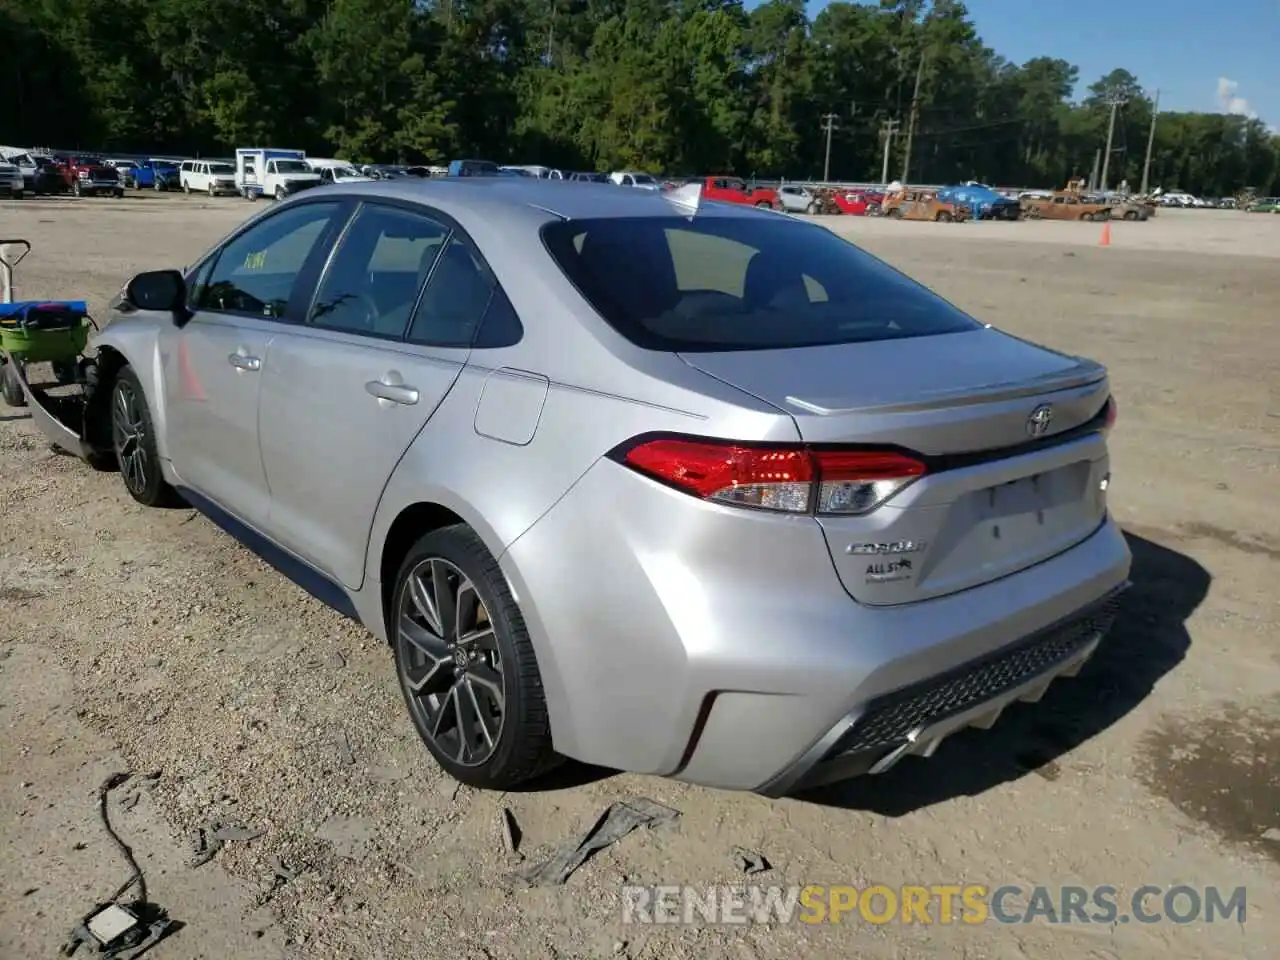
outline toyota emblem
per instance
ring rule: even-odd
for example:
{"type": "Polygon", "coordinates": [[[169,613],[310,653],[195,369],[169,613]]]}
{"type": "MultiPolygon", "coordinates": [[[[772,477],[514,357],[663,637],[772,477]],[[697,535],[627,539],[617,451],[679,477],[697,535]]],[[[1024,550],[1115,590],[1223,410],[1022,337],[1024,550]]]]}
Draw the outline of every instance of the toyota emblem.
{"type": "Polygon", "coordinates": [[[1034,409],[1027,419],[1027,433],[1033,437],[1042,437],[1047,433],[1053,418],[1053,408],[1051,404],[1042,404],[1034,409]]]}

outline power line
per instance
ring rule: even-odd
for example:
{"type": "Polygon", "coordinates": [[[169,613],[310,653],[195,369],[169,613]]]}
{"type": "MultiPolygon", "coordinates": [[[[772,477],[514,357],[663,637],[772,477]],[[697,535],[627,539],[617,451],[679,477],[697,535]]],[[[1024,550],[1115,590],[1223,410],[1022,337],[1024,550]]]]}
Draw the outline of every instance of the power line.
{"type": "Polygon", "coordinates": [[[832,134],[834,129],[836,129],[836,122],[839,118],[837,114],[833,113],[829,113],[822,116],[823,125],[826,135],[826,142],[823,181],[828,183],[832,134]]]}
{"type": "Polygon", "coordinates": [[[1149,184],[1149,177],[1157,119],[1159,111],[1160,90],[1156,90],[1152,111],[1152,115],[1141,183],[1140,194],[1146,196],[1149,184]]]}
{"type": "Polygon", "coordinates": [[[881,128],[881,135],[884,142],[882,172],[881,182],[887,184],[891,147],[893,140],[897,133],[897,129],[900,125],[900,121],[896,119],[883,121],[881,128]]]}
{"type": "Polygon", "coordinates": [[[1104,193],[1107,189],[1108,172],[1111,155],[1116,114],[1120,106],[1128,102],[1128,97],[1118,89],[1112,88],[1102,100],[1110,106],[1110,112],[1106,143],[1100,179],[1100,188],[1104,193]]]}

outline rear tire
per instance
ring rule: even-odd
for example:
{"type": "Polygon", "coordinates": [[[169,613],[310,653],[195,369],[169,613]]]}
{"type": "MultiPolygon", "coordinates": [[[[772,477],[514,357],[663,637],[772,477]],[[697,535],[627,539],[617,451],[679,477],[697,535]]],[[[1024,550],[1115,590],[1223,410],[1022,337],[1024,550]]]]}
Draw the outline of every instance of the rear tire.
{"type": "Polygon", "coordinates": [[[155,507],[170,506],[180,502],[180,498],[163,477],[156,445],[154,427],[141,382],[131,367],[126,365],[119,370],[111,387],[110,415],[112,446],[125,488],[133,499],[144,506],[155,507]]]}
{"type": "Polygon", "coordinates": [[[0,366],[0,394],[10,407],[20,408],[26,406],[26,399],[16,369],[16,362],[2,362],[0,366]]]}
{"type": "Polygon", "coordinates": [[[891,219],[902,219],[903,215],[901,209],[896,207],[889,210],[886,215],[891,219]]]}
{"type": "Polygon", "coordinates": [[[412,721],[425,745],[444,771],[460,782],[482,789],[508,789],[550,770],[559,761],[553,750],[545,694],[531,641],[520,610],[495,559],[472,529],[459,523],[424,535],[410,550],[398,572],[388,619],[398,678],[412,721]],[[463,740],[458,710],[469,715],[471,731],[482,723],[484,733],[463,740]],[[442,607],[456,610],[453,616],[439,616],[442,607]],[[463,643],[457,643],[459,623],[464,624],[463,643]],[[496,681],[502,703],[491,695],[496,681]]]}

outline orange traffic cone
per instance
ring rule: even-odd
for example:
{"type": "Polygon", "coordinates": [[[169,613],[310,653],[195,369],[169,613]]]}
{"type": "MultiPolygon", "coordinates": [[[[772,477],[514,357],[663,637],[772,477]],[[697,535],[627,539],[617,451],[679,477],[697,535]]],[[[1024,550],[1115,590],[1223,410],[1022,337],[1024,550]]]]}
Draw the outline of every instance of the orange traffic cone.
{"type": "Polygon", "coordinates": [[[1110,222],[1105,220],[1099,245],[1104,247],[1110,245],[1111,241],[1110,222]]]}

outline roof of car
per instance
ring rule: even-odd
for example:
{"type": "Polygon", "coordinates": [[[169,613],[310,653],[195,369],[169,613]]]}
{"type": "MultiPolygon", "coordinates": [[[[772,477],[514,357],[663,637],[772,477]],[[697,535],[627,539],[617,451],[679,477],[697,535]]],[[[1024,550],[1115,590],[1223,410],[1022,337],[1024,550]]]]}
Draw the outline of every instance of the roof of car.
{"type": "MultiPolygon", "coordinates": [[[[664,193],[617,186],[609,183],[575,182],[519,177],[451,177],[366,182],[325,188],[355,195],[371,195],[425,203],[463,221],[482,208],[488,216],[503,211],[539,211],[566,219],[585,219],[605,217],[669,217],[680,213],[664,193]]],[[[715,216],[778,216],[772,213],[741,205],[714,204],[715,216]]]]}

